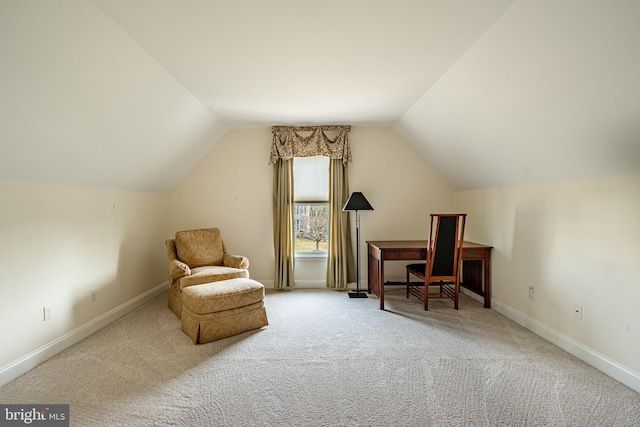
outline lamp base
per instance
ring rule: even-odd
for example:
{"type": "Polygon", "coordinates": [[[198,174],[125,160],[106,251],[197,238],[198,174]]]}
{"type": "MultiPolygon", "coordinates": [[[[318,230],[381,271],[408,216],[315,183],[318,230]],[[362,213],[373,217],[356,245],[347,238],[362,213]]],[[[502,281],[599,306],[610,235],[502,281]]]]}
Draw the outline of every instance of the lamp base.
{"type": "Polygon", "coordinates": [[[366,293],[358,291],[359,292],[348,292],[349,298],[368,298],[368,295],[367,297],[366,293]]]}

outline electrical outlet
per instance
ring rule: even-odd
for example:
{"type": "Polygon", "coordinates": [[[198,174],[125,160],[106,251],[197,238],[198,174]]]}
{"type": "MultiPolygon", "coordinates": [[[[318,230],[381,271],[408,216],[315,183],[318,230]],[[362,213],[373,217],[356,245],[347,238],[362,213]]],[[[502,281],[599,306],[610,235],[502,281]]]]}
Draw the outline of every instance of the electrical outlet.
{"type": "Polygon", "coordinates": [[[47,321],[52,319],[53,317],[53,307],[51,306],[44,306],[43,309],[44,321],[47,321]]]}
{"type": "Polygon", "coordinates": [[[267,262],[266,260],[262,260],[261,263],[261,268],[266,269],[267,267],[267,262]]]}
{"type": "Polygon", "coordinates": [[[90,302],[92,302],[96,301],[97,295],[96,296],[96,291],[95,289],[91,289],[89,292],[90,296],[90,302]]]}
{"type": "Polygon", "coordinates": [[[535,298],[535,288],[533,287],[529,287],[529,299],[534,300],[535,298]]]}
{"type": "Polygon", "coordinates": [[[574,317],[581,320],[582,318],[582,306],[580,305],[575,305],[574,308],[574,317]]]}

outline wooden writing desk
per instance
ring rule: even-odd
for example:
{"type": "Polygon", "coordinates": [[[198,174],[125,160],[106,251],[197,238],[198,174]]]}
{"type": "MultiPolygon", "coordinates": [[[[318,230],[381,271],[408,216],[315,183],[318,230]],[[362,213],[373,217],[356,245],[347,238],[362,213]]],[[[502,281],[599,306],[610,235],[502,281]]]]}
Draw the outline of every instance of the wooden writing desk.
{"type": "MultiPolygon", "coordinates": [[[[408,240],[406,241],[367,241],[368,247],[368,292],[377,295],[380,300],[380,309],[384,310],[384,261],[426,261],[427,240],[408,240]]],[[[485,308],[490,308],[490,285],[491,251],[493,247],[465,241],[463,245],[462,262],[462,279],[461,286],[483,297],[485,308]]]]}

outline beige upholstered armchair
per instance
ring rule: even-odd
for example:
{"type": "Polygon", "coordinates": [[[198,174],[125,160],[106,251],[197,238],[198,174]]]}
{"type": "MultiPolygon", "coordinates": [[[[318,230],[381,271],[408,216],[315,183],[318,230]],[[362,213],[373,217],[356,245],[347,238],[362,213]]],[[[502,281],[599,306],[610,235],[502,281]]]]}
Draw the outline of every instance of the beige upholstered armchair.
{"type": "Polygon", "coordinates": [[[168,273],[170,288],[168,305],[178,317],[181,317],[182,309],[182,291],[185,287],[236,278],[249,278],[249,262],[247,258],[227,253],[218,228],[203,229],[176,232],[175,239],[170,239],[166,241],[168,257],[168,273]]]}

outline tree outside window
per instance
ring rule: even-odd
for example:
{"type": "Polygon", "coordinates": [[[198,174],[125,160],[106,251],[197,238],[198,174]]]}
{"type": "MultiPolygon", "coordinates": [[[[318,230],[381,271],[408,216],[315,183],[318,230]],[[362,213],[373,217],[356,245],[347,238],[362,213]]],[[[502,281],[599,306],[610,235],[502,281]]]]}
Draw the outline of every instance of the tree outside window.
{"type": "Polygon", "coordinates": [[[322,203],[316,204],[296,204],[296,252],[307,252],[326,253],[327,249],[329,220],[328,222],[328,204],[322,203]]]}

